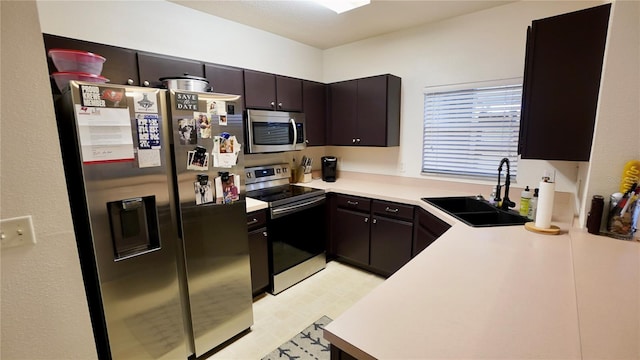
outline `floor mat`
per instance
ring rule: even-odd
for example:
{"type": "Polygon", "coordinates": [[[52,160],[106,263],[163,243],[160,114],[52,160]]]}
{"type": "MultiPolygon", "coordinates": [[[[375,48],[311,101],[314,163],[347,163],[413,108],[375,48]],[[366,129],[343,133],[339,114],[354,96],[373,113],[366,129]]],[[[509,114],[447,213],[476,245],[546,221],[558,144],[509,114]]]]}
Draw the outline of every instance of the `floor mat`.
{"type": "Polygon", "coordinates": [[[323,338],[323,328],[333,320],[328,317],[323,316],[305,329],[261,359],[264,360],[295,360],[303,360],[307,359],[322,360],[326,360],[330,359],[330,343],[323,338]]]}

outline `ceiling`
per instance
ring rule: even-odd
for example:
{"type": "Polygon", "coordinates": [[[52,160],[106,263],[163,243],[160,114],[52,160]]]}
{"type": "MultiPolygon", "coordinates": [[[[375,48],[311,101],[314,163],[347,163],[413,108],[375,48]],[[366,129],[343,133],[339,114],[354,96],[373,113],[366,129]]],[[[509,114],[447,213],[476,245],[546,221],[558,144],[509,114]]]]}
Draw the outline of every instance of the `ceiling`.
{"type": "Polygon", "coordinates": [[[422,0],[405,1],[401,0],[372,0],[369,5],[340,14],[335,13],[311,1],[301,0],[260,0],[256,1],[234,0],[169,0],[175,3],[239,23],[269,32],[321,49],[327,49],[371,37],[474,12],[505,4],[513,1],[501,0],[495,1],[473,0],[469,1],[457,0],[440,1],[422,0]]]}

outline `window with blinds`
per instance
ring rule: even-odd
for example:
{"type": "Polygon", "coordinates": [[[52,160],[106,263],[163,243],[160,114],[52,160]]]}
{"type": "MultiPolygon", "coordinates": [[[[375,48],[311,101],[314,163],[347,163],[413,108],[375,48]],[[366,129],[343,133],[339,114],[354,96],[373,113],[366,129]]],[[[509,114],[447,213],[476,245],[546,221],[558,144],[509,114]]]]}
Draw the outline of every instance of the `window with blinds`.
{"type": "Polygon", "coordinates": [[[452,175],[476,178],[497,178],[497,170],[501,159],[507,157],[510,161],[511,176],[514,180],[517,172],[517,157],[522,89],[521,79],[509,79],[488,83],[477,83],[440,87],[425,88],[424,97],[424,120],[422,173],[452,175]]]}

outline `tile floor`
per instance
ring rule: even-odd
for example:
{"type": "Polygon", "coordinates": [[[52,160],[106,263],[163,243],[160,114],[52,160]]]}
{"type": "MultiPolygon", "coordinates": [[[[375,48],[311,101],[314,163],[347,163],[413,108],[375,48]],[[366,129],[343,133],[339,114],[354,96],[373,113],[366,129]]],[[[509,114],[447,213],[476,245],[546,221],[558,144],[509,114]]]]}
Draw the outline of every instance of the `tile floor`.
{"type": "Polygon", "coordinates": [[[254,324],[249,333],[207,358],[211,360],[219,359],[238,360],[258,360],[288,340],[316,320],[324,315],[334,319],[375,287],[385,280],[378,276],[332,260],[326,268],[307,279],[275,296],[268,294],[254,301],[253,307],[254,315],[254,324]]]}

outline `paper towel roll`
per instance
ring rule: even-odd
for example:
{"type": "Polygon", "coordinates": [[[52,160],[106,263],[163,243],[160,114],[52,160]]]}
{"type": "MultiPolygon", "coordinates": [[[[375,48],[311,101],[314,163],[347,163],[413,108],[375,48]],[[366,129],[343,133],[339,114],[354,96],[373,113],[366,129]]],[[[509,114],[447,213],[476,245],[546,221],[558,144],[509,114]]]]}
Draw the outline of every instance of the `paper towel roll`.
{"type": "Polygon", "coordinates": [[[555,183],[551,182],[546,182],[542,181],[539,185],[539,194],[536,213],[535,224],[536,227],[544,229],[548,229],[551,228],[551,219],[553,211],[553,207],[555,191],[555,183]]]}

